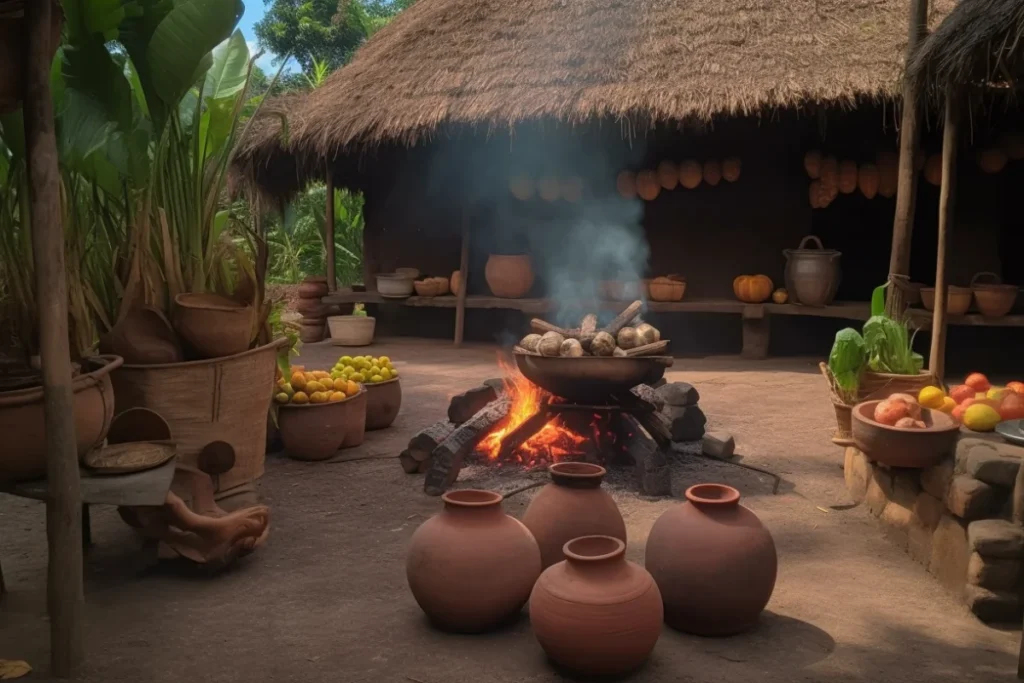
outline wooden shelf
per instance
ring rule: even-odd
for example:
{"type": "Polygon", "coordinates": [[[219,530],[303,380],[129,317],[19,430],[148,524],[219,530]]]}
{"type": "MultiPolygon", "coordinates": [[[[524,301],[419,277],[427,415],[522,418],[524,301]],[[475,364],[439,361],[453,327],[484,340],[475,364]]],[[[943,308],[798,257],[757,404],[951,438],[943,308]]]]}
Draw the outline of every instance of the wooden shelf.
{"type": "MultiPolygon", "coordinates": [[[[1024,314],[1013,314],[998,318],[990,318],[974,313],[958,316],[947,316],[948,325],[965,326],[992,327],[1024,327],[1024,314]]],[[[933,313],[923,309],[908,309],[910,319],[921,329],[930,329],[933,313]]]]}

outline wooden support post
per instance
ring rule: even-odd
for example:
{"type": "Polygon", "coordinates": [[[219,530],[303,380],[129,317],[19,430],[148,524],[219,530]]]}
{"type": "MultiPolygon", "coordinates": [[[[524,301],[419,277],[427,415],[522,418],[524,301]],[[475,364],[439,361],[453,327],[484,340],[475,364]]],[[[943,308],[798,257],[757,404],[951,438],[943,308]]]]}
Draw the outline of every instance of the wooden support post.
{"type": "Polygon", "coordinates": [[[325,225],[326,271],[328,290],[333,293],[337,288],[336,268],[335,227],[335,190],[332,170],[330,161],[327,161],[325,176],[326,192],[325,225]]]}
{"type": "Polygon", "coordinates": [[[948,245],[949,236],[953,226],[956,188],[956,165],[958,134],[958,101],[952,86],[947,86],[943,135],[942,156],[942,168],[939,210],[937,256],[935,280],[935,301],[932,324],[929,369],[936,381],[941,384],[944,376],[944,368],[947,331],[947,312],[948,286],[946,280],[948,245]]]}
{"type": "Polygon", "coordinates": [[[742,358],[759,360],[767,358],[770,339],[770,325],[767,313],[763,304],[752,304],[744,306],[742,313],[742,349],[741,354],[742,358]]]}
{"type": "Polygon", "coordinates": [[[455,330],[454,343],[457,348],[463,344],[465,321],[465,309],[468,281],[468,274],[470,250],[470,213],[468,208],[463,210],[460,264],[460,276],[459,289],[457,293],[455,330]]]}
{"type": "Polygon", "coordinates": [[[48,489],[47,507],[48,565],[48,608],[50,620],[51,674],[59,678],[71,678],[82,662],[84,605],[82,572],[83,558],[81,516],[81,496],[73,411],[72,379],[68,332],[68,300],[64,253],[64,237],[61,224],[59,174],[54,122],[49,83],[51,70],[51,13],[58,10],[52,1],[25,2],[27,46],[25,79],[24,120],[29,178],[28,183],[43,387],[48,489]]]}
{"type": "MultiPolygon", "coordinates": [[[[917,173],[915,167],[918,139],[918,95],[909,79],[903,79],[903,108],[899,139],[900,143],[897,195],[889,269],[890,275],[900,274],[909,275],[912,234],[917,185],[917,173]]],[[[907,64],[925,35],[927,27],[928,0],[911,0],[910,6],[906,55],[907,64]]],[[[902,311],[890,311],[892,315],[902,311]]]]}

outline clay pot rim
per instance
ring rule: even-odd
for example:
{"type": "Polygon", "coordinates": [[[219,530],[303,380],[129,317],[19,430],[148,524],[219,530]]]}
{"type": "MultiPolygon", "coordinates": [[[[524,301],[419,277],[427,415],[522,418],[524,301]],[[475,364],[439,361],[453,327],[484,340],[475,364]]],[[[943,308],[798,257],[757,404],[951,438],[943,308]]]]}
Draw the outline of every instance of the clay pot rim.
{"type": "Polygon", "coordinates": [[[393,383],[400,381],[401,377],[393,377],[393,378],[379,382],[362,384],[361,386],[366,390],[370,390],[374,388],[393,383]]]}
{"type": "Polygon", "coordinates": [[[363,316],[358,316],[351,314],[341,315],[326,316],[326,319],[328,322],[332,319],[346,320],[347,319],[356,319],[373,321],[376,319],[372,316],[365,315],[363,316]]]}
{"type": "Polygon", "coordinates": [[[589,535],[573,539],[564,544],[563,553],[568,561],[590,563],[603,562],[624,556],[626,547],[625,542],[615,537],[603,535],[589,535]]]}
{"type": "Polygon", "coordinates": [[[479,489],[460,489],[446,492],[442,496],[442,500],[446,506],[450,506],[458,508],[484,508],[488,507],[499,506],[504,499],[503,495],[494,491],[479,489]]]}
{"type": "Polygon", "coordinates": [[[685,492],[686,499],[693,504],[719,506],[733,506],[739,503],[741,496],[738,490],[731,486],[715,483],[704,483],[689,487],[685,492]]]}
{"type": "Polygon", "coordinates": [[[603,478],[607,473],[607,469],[597,464],[582,462],[568,461],[555,463],[548,467],[549,474],[554,478],[556,475],[560,478],[575,479],[588,479],[603,478]]]}
{"type": "Polygon", "coordinates": [[[852,409],[852,417],[854,421],[862,423],[872,428],[899,434],[920,435],[927,435],[946,432],[959,432],[961,425],[949,415],[937,410],[921,407],[922,417],[927,426],[923,428],[906,428],[892,426],[877,422],[873,418],[875,407],[885,399],[860,402],[852,409]]]}
{"type": "Polygon", "coordinates": [[[237,312],[252,309],[251,305],[238,302],[227,296],[213,293],[180,293],[174,299],[176,305],[182,308],[194,310],[205,310],[229,312],[237,312]]]}
{"type": "Polygon", "coordinates": [[[276,404],[278,408],[300,409],[317,408],[343,405],[351,400],[355,399],[366,392],[366,389],[364,385],[360,385],[360,390],[356,395],[350,396],[346,396],[346,398],[340,401],[318,403],[296,404],[291,403],[283,404],[276,404]]]}

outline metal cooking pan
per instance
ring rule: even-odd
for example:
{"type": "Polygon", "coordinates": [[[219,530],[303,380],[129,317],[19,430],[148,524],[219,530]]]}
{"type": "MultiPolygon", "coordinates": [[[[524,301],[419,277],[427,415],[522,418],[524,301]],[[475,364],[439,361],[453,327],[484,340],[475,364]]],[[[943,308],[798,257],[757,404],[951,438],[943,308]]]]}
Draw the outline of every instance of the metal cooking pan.
{"type": "Polygon", "coordinates": [[[527,379],[556,396],[578,403],[599,403],[612,394],[623,393],[640,384],[650,384],[662,378],[667,367],[672,366],[673,358],[665,356],[631,357],[553,357],[516,353],[515,357],[519,370],[527,379]]]}

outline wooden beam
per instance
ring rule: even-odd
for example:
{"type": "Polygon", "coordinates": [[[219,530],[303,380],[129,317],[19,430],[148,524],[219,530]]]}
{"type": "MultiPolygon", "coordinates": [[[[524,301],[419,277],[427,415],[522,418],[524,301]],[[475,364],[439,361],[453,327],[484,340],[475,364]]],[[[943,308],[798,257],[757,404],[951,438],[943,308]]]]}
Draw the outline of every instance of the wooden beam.
{"type": "Polygon", "coordinates": [[[460,260],[460,277],[459,290],[457,294],[454,342],[456,347],[461,346],[464,338],[465,316],[470,249],[470,211],[466,207],[463,211],[462,224],[462,234],[460,260]]]}
{"type": "Polygon", "coordinates": [[[942,383],[944,376],[945,351],[947,334],[947,310],[948,288],[946,278],[949,236],[953,227],[956,189],[956,164],[958,137],[958,101],[951,85],[946,91],[942,154],[942,170],[939,209],[937,259],[935,279],[936,293],[932,322],[929,368],[937,383],[942,383]]]}
{"type": "Polygon", "coordinates": [[[50,622],[51,674],[59,678],[72,678],[82,661],[84,604],[82,570],[83,557],[81,517],[81,497],[73,409],[72,377],[68,331],[68,300],[61,218],[60,184],[54,122],[50,91],[52,12],[60,10],[49,0],[25,3],[26,40],[24,115],[27,154],[29,198],[38,318],[46,436],[47,477],[50,494],[47,500],[48,574],[48,607],[50,622]]]}
{"type": "Polygon", "coordinates": [[[330,161],[327,161],[325,176],[326,190],[325,225],[326,269],[327,282],[329,293],[337,290],[335,235],[335,207],[334,198],[335,192],[332,167],[330,161]]]}
{"type": "MultiPolygon", "coordinates": [[[[919,105],[918,94],[912,86],[912,80],[905,78],[903,85],[903,107],[899,138],[900,142],[897,195],[889,270],[890,275],[898,274],[909,275],[911,245],[917,185],[917,175],[915,164],[919,134],[918,129],[919,105]]],[[[925,35],[927,26],[928,0],[911,0],[910,6],[906,58],[907,64],[925,35]]]]}

